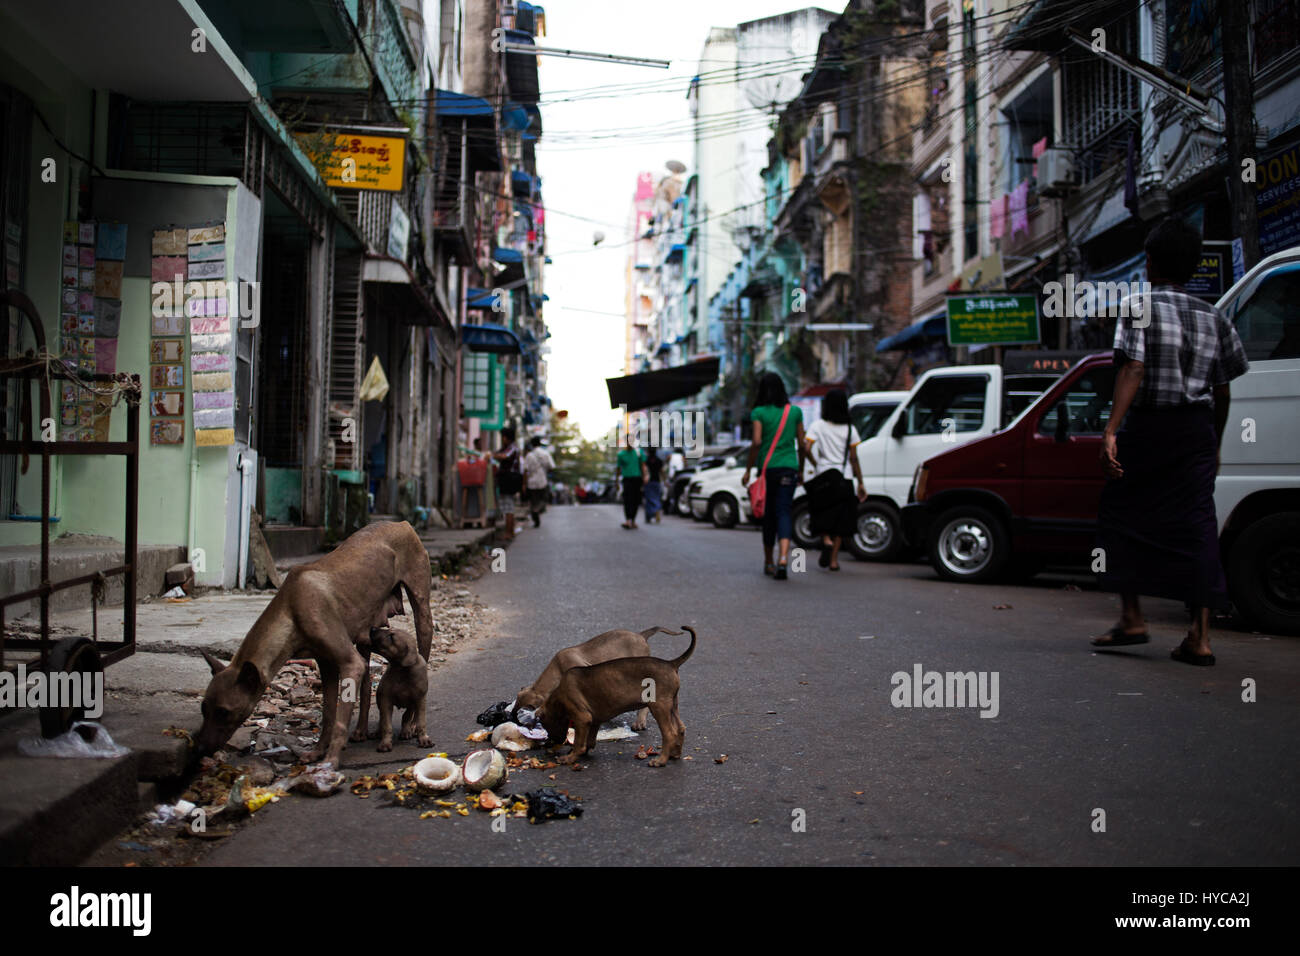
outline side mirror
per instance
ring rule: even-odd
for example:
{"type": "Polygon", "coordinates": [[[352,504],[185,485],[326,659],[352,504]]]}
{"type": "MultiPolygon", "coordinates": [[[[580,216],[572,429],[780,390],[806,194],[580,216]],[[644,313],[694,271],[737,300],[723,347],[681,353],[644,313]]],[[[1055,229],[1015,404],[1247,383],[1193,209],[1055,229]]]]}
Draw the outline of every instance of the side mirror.
{"type": "Polygon", "coordinates": [[[738,464],[737,460],[735,456],[728,456],[724,461],[724,467],[729,468],[735,468],[738,464]]]}
{"type": "Polygon", "coordinates": [[[896,419],[892,427],[891,432],[892,437],[896,439],[901,439],[906,432],[907,423],[906,420],[906,413],[904,412],[896,419]]]}

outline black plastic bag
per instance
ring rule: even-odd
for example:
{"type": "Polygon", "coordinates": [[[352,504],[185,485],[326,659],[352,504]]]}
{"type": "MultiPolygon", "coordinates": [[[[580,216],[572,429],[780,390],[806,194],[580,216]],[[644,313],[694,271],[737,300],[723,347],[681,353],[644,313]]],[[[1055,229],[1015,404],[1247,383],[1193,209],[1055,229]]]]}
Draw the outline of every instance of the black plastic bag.
{"type": "Polygon", "coordinates": [[[502,701],[493,705],[477,716],[476,723],[489,728],[494,728],[498,725],[506,722],[511,719],[510,713],[513,701],[502,701]]]}
{"type": "Polygon", "coordinates": [[[527,815],[530,823],[542,823],[551,818],[567,818],[581,815],[583,811],[581,804],[550,787],[546,787],[523,795],[528,804],[527,815]]]}

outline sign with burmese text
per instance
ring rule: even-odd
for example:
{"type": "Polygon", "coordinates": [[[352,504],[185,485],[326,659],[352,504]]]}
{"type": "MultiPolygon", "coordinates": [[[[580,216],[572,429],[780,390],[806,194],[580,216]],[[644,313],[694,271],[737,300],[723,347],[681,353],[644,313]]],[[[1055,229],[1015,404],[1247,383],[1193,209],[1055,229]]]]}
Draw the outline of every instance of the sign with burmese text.
{"type": "Polygon", "coordinates": [[[296,133],[299,144],[307,154],[328,186],[335,188],[401,191],[404,183],[405,142],[404,138],[341,133],[324,135],[316,133],[296,133]]]}
{"type": "Polygon", "coordinates": [[[1040,328],[1037,295],[991,294],[986,293],[975,295],[955,295],[947,298],[947,331],[949,345],[1031,344],[1040,342],[1040,328]]]}

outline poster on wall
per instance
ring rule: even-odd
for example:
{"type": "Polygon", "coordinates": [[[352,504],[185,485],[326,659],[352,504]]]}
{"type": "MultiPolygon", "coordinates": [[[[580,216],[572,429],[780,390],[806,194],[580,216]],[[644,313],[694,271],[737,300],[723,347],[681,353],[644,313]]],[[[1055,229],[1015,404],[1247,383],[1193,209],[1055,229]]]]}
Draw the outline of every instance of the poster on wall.
{"type": "MultiPolygon", "coordinates": [[[[113,222],[69,222],[65,223],[62,253],[62,282],[60,317],[61,349],[64,358],[77,369],[88,374],[114,374],[117,369],[118,337],[120,333],[122,285],[128,226],[113,222]]],[[[97,399],[91,388],[71,386],[63,391],[60,416],[61,438],[67,441],[109,441],[112,402],[97,399]]]]}
{"type": "Polygon", "coordinates": [[[184,443],[185,379],[185,310],[182,296],[187,270],[187,227],[168,226],[154,229],[151,238],[151,284],[165,283],[168,288],[167,294],[151,295],[151,333],[149,355],[149,380],[150,442],[154,445],[178,445],[184,443]]]}
{"type": "Polygon", "coordinates": [[[187,299],[185,311],[189,323],[190,371],[192,402],[191,416],[195,443],[201,446],[226,446],[234,444],[234,379],[231,295],[226,281],[226,236],[224,223],[208,223],[188,229],[186,253],[186,274],[189,281],[202,283],[203,291],[187,299]]]}

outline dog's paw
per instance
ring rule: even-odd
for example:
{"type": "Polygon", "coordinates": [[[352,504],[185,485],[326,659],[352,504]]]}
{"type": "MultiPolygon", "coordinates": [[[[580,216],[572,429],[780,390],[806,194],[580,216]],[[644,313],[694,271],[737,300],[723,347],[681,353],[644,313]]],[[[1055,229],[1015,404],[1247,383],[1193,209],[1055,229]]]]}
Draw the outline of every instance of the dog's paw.
{"type": "Polygon", "coordinates": [[[572,764],[577,762],[579,754],[572,752],[571,753],[557,757],[557,762],[561,764],[572,764]]]}
{"type": "Polygon", "coordinates": [[[661,754],[646,761],[649,767],[660,767],[665,766],[668,762],[667,756],[661,754]]]}
{"type": "Polygon", "coordinates": [[[392,751],[393,747],[391,739],[385,739],[378,744],[377,749],[378,752],[384,753],[392,751]]]}
{"type": "Polygon", "coordinates": [[[367,739],[367,734],[362,729],[358,728],[348,738],[350,742],[361,742],[367,739]]]}
{"type": "Polygon", "coordinates": [[[426,734],[421,734],[418,739],[418,745],[422,748],[430,748],[433,744],[432,739],[426,734]]]}

